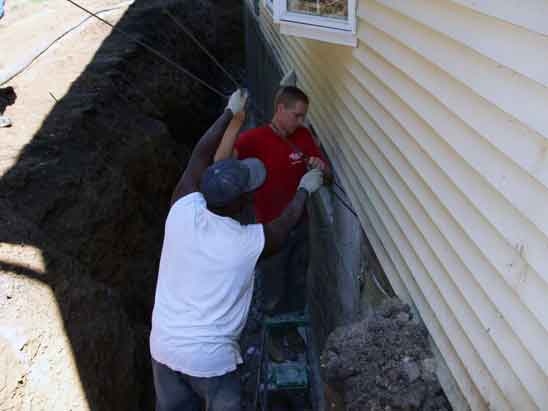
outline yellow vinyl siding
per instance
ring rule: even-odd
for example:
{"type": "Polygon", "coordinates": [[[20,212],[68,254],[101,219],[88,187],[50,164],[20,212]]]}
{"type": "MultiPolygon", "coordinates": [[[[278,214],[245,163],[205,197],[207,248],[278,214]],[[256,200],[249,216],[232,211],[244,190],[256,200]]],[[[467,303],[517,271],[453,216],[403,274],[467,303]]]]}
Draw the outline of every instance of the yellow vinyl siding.
{"type": "Polygon", "coordinates": [[[515,2],[485,1],[361,0],[358,10],[358,49],[282,36],[263,8],[260,23],[265,37],[279,58],[284,70],[295,69],[299,83],[311,96],[310,116],[390,281],[400,297],[416,306],[471,409],[516,410],[544,409],[548,403],[548,269],[548,114],[548,39],[547,34],[548,8],[541,1],[515,2]]]}

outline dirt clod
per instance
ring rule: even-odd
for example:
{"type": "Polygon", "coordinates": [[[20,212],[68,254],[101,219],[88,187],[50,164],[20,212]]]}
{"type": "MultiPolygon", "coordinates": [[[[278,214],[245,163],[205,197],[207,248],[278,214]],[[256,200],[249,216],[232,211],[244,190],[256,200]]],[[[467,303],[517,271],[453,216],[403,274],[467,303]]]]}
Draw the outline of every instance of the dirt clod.
{"type": "Polygon", "coordinates": [[[332,391],[335,387],[343,396],[347,410],[373,411],[408,410],[430,410],[451,409],[435,375],[435,364],[427,338],[428,333],[425,326],[415,323],[409,306],[396,299],[389,299],[362,321],[336,329],[328,337],[321,359],[324,376],[332,391]]]}

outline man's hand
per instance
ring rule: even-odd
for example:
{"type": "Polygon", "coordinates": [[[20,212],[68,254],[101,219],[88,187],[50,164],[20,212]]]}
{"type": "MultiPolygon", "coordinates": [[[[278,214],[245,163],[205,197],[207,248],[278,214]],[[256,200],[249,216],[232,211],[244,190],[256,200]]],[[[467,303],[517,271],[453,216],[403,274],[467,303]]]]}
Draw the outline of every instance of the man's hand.
{"type": "Polygon", "coordinates": [[[308,192],[308,194],[311,194],[319,189],[319,188],[323,183],[323,174],[321,170],[317,168],[314,168],[306,173],[301,179],[299,184],[298,189],[302,188],[308,192]]]}
{"type": "Polygon", "coordinates": [[[326,165],[322,159],[318,157],[309,157],[307,167],[308,165],[308,169],[317,169],[323,172],[327,171],[326,170],[326,165]]]}
{"type": "Polygon", "coordinates": [[[226,108],[230,110],[234,114],[243,111],[248,97],[248,92],[243,89],[238,89],[231,95],[226,108]]]}

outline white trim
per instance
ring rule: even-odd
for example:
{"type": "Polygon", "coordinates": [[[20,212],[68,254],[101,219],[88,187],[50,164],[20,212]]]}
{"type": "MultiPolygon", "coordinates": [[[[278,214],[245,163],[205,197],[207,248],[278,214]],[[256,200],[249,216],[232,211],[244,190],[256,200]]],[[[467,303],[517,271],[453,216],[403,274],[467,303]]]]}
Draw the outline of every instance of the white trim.
{"type": "Polygon", "coordinates": [[[274,6],[273,10],[273,14],[274,22],[276,23],[280,23],[280,17],[282,14],[284,9],[287,5],[287,1],[285,0],[272,0],[274,6]]]}
{"type": "Polygon", "coordinates": [[[274,0],[263,0],[263,4],[265,9],[271,13],[273,16],[274,14],[274,0]]]}
{"type": "Polygon", "coordinates": [[[284,21],[309,25],[316,27],[321,27],[349,31],[356,34],[356,10],[357,4],[356,0],[346,0],[348,5],[348,16],[344,19],[339,19],[331,17],[326,17],[292,11],[288,10],[288,0],[271,0],[274,4],[274,18],[276,23],[284,21]]]}
{"type": "Polygon", "coordinates": [[[284,11],[280,16],[280,21],[285,21],[320,27],[324,27],[346,31],[352,31],[352,26],[347,19],[338,19],[326,17],[320,17],[313,15],[309,15],[302,13],[292,12],[288,11],[284,11]]]}
{"type": "Polygon", "coordinates": [[[357,47],[357,37],[353,32],[329,28],[309,25],[305,24],[282,21],[280,23],[280,33],[282,34],[300,37],[348,46],[357,47]]]}

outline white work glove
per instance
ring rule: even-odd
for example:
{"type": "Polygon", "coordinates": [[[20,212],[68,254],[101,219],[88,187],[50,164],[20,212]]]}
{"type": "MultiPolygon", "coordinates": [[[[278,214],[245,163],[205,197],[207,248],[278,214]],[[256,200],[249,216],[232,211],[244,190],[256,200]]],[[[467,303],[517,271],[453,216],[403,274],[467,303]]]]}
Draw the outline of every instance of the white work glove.
{"type": "Polygon", "coordinates": [[[299,189],[303,188],[307,191],[309,195],[318,190],[323,183],[323,174],[321,170],[317,169],[312,169],[305,174],[301,179],[298,188],[299,189]]]}
{"type": "Polygon", "coordinates": [[[239,88],[235,91],[230,97],[226,108],[230,110],[234,114],[235,114],[244,110],[245,105],[248,95],[247,90],[239,88]]]}

